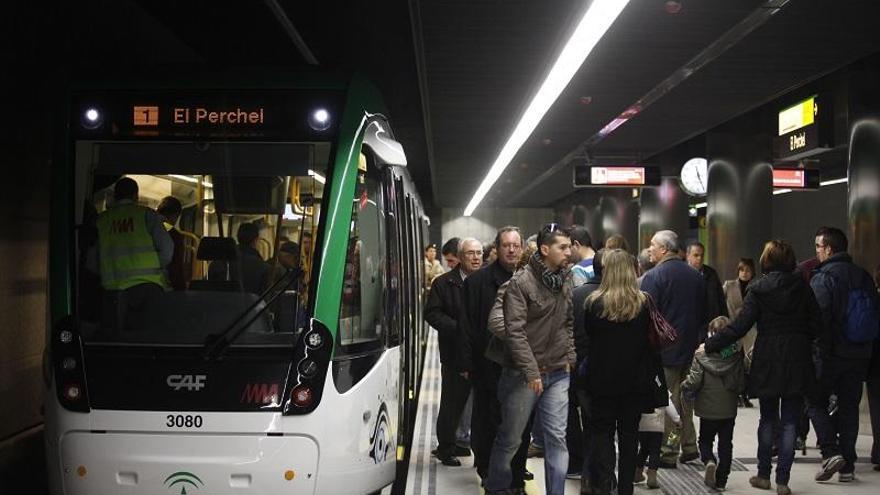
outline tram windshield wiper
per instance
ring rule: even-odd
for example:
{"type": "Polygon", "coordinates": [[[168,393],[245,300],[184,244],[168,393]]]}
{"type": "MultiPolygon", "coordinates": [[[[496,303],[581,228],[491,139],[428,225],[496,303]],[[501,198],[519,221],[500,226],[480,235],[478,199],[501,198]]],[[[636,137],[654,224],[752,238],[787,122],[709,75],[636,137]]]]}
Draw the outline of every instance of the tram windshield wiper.
{"type": "Polygon", "coordinates": [[[203,358],[207,360],[221,357],[225,351],[248,328],[286,289],[292,283],[300,277],[303,272],[300,268],[289,269],[270,286],[247,308],[237,317],[219,334],[211,334],[206,339],[203,352],[203,358]],[[262,307],[257,308],[262,303],[262,307]]]}

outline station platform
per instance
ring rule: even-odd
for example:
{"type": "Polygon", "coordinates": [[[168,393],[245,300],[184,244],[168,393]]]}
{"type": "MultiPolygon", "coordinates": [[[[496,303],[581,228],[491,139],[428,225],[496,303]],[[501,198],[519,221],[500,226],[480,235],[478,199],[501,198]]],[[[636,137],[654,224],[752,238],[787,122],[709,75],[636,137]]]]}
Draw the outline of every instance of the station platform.
{"type": "MultiPolygon", "coordinates": [[[[427,346],[425,365],[422,377],[420,397],[406,486],[406,495],[483,494],[479,478],[473,466],[473,457],[461,457],[462,467],[445,467],[430,453],[437,445],[435,428],[440,396],[440,365],[436,334],[432,329],[427,346]]],[[[860,462],[856,465],[856,481],[849,483],[839,483],[836,477],[825,483],[814,482],[814,476],[821,459],[812,430],[807,442],[807,453],[796,452],[791,478],[790,486],[795,495],[867,495],[880,493],[880,474],[868,463],[872,439],[866,410],[862,415],[857,448],[860,462]]],[[[775,482],[773,491],[756,490],[749,485],[748,478],[756,473],[757,431],[759,415],[756,401],[755,408],[739,408],[734,437],[734,458],[733,467],[725,493],[736,494],[775,493],[775,482]]],[[[634,493],[660,495],[698,495],[719,493],[703,485],[703,464],[696,460],[672,470],[659,470],[660,489],[650,491],[643,483],[636,485],[634,493]]],[[[527,467],[536,477],[525,485],[528,495],[544,494],[543,459],[533,458],[528,460],[527,467]]],[[[580,480],[566,480],[566,495],[579,495],[580,480]]]]}

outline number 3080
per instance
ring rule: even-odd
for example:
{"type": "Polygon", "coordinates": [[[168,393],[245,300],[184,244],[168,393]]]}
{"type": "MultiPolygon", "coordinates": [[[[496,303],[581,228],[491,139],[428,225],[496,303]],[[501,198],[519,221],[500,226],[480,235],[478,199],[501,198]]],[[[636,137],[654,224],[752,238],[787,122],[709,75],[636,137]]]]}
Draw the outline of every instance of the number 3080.
{"type": "Polygon", "coordinates": [[[173,428],[201,428],[203,424],[203,418],[199,415],[167,415],[166,420],[166,427],[173,428]]]}

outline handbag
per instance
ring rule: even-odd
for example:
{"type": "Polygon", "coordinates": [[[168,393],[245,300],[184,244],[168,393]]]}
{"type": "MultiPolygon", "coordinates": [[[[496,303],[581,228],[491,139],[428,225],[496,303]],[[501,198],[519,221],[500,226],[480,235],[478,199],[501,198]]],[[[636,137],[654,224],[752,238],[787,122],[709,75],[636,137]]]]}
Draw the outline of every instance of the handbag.
{"type": "Polygon", "coordinates": [[[656,351],[662,350],[674,344],[678,337],[677,331],[666,319],[659,310],[651,294],[645,293],[649,313],[648,338],[649,344],[652,349],[656,351]]]}

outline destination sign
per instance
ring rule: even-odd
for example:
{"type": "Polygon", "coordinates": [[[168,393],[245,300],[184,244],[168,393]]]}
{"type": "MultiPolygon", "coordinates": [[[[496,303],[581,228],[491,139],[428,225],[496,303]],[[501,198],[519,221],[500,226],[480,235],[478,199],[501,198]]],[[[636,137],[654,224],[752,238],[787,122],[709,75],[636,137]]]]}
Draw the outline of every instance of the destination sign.
{"type": "Polygon", "coordinates": [[[238,92],[218,91],[192,92],[112,92],[78,95],[73,105],[71,119],[73,123],[80,124],[84,110],[93,109],[98,112],[99,121],[89,121],[90,127],[74,125],[75,135],[112,139],[117,138],[189,140],[216,139],[272,139],[295,140],[327,139],[334,134],[341,116],[344,93],[332,91],[285,91],[277,90],[249,91],[238,92]],[[330,124],[321,130],[309,124],[309,117],[322,109],[330,124]]]}
{"type": "Polygon", "coordinates": [[[617,186],[624,187],[655,186],[660,184],[660,171],[658,167],[646,166],[574,166],[574,187],[613,187],[617,186]]]}

